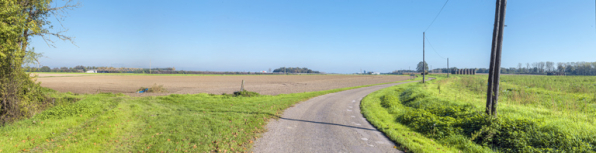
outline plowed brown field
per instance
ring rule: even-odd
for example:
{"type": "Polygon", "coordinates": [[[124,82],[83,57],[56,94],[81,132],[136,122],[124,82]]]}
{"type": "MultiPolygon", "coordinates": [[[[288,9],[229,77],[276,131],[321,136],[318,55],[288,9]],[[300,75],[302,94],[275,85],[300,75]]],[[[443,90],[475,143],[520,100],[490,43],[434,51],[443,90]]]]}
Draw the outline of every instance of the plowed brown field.
{"type": "Polygon", "coordinates": [[[211,93],[215,94],[230,93],[239,90],[242,80],[245,80],[245,89],[267,95],[272,95],[325,90],[348,87],[399,81],[408,79],[408,76],[385,75],[278,75],[263,76],[255,75],[238,75],[216,76],[179,76],[157,75],[152,76],[146,75],[113,75],[91,74],[39,74],[37,81],[40,81],[42,86],[54,89],[61,92],[86,93],[111,92],[116,93],[123,93],[132,96],[146,96],[157,95],[180,94],[211,93]],[[169,91],[166,93],[160,93],[140,94],[135,91],[141,87],[149,87],[155,84],[161,85],[169,91]]]}

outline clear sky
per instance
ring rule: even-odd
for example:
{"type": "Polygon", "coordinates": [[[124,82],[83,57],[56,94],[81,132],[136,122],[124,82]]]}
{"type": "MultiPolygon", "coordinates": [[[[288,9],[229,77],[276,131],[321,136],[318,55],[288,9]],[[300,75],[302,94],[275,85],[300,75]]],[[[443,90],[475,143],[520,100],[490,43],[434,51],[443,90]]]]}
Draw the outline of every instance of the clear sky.
{"type": "MultiPolygon", "coordinates": [[[[440,0],[400,0],[378,1],[343,0],[242,0],[236,1],[216,0],[162,1],[81,0],[82,7],[72,10],[63,25],[70,30],[65,35],[73,36],[76,46],[68,42],[56,41],[55,48],[50,47],[40,38],[34,38],[32,44],[37,52],[43,52],[46,57],[40,60],[41,64],[52,67],[73,67],[77,65],[149,68],[150,60],[153,67],[175,67],[179,70],[241,71],[260,71],[282,67],[304,67],[330,73],[354,73],[360,70],[387,72],[400,69],[415,69],[416,64],[422,60],[422,33],[430,24],[446,1],[440,0]]],[[[509,0],[507,8],[502,56],[502,67],[517,67],[517,63],[529,63],[543,61],[563,62],[596,61],[595,0],[573,0],[569,1],[509,0]]],[[[434,23],[426,32],[426,60],[433,68],[446,67],[446,58],[450,57],[450,67],[488,68],[494,18],[495,0],[450,0],[434,23]]],[[[61,27],[56,25],[55,31],[61,27]]]]}

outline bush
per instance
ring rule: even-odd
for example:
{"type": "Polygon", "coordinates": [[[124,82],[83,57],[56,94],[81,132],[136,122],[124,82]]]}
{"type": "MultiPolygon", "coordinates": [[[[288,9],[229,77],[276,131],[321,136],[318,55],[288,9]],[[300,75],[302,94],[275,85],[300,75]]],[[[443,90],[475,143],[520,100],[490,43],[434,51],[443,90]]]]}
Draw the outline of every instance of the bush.
{"type": "Polygon", "coordinates": [[[79,116],[79,115],[92,116],[96,115],[102,112],[115,107],[118,105],[118,101],[123,100],[120,98],[114,99],[117,101],[105,101],[105,97],[112,97],[116,95],[109,93],[104,94],[98,94],[83,100],[77,99],[79,98],[70,97],[56,98],[56,106],[53,107],[44,111],[35,117],[35,118],[43,120],[48,119],[61,119],[66,117],[79,116]]]}
{"type": "Polygon", "coordinates": [[[160,93],[169,92],[162,86],[164,85],[160,85],[154,84],[152,87],[148,88],[144,87],[140,87],[137,91],[137,92],[142,91],[150,93],[160,93]]]}
{"type": "Polygon", "coordinates": [[[391,95],[385,95],[381,100],[381,106],[384,106],[382,107],[388,108],[392,106],[396,106],[400,104],[399,98],[395,97],[397,96],[391,95]]]}
{"type": "Polygon", "coordinates": [[[237,96],[246,97],[255,97],[260,96],[260,94],[256,92],[254,92],[243,90],[245,91],[237,91],[233,93],[235,95],[233,96],[239,97],[237,96]]]}

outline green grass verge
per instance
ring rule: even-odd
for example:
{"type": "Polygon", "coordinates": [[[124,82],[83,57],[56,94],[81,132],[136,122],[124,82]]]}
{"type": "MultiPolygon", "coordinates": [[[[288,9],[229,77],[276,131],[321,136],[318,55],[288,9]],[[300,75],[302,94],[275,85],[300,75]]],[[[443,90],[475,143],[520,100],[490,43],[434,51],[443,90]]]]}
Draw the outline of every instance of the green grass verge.
{"type": "Polygon", "coordinates": [[[14,152],[27,151],[50,152],[159,152],[249,152],[255,139],[259,137],[266,130],[265,126],[269,118],[275,118],[285,109],[301,101],[325,94],[363,87],[372,85],[361,86],[313,92],[286,94],[271,96],[266,95],[247,97],[227,95],[193,94],[145,97],[131,97],[121,94],[104,93],[89,95],[81,95],[69,93],[48,92],[53,97],[71,99],[82,99],[76,102],[65,101],[30,118],[22,120],[0,127],[0,152],[14,152]]]}
{"type": "Polygon", "coordinates": [[[391,87],[373,93],[364,98],[361,105],[362,112],[369,121],[392,140],[400,144],[402,149],[417,152],[587,152],[596,152],[596,103],[595,97],[589,91],[594,89],[586,86],[594,83],[594,77],[573,77],[529,76],[502,76],[500,102],[498,107],[499,115],[498,119],[491,118],[484,115],[484,111],[486,96],[486,79],[478,76],[453,76],[449,78],[438,76],[438,80],[429,81],[426,85],[415,83],[391,87]],[[576,90],[562,89],[567,86],[576,90]]]}

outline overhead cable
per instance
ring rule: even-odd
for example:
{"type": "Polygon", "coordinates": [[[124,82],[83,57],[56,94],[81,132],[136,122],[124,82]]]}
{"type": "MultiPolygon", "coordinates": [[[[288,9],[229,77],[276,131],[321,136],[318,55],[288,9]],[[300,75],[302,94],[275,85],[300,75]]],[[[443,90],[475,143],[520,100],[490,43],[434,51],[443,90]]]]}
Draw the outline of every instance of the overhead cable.
{"type": "Polygon", "coordinates": [[[426,32],[428,30],[438,17],[448,2],[450,0],[447,0],[442,7],[439,12],[435,17],[428,27],[423,31],[426,32]]]}
{"type": "Polygon", "coordinates": [[[426,40],[429,44],[435,53],[440,57],[444,59],[447,59],[442,56],[437,52],[436,51],[428,39],[429,38],[425,38],[426,40]]]}

